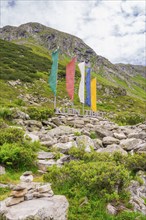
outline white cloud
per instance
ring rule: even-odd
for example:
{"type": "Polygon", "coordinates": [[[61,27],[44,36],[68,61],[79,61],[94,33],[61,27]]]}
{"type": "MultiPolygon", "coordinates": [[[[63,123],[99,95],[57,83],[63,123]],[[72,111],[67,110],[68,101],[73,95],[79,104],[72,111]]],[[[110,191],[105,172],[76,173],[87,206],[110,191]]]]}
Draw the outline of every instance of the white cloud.
{"type": "Polygon", "coordinates": [[[122,62],[136,64],[145,64],[145,56],[144,52],[145,44],[144,34],[145,30],[145,0],[125,0],[127,1],[119,0],[94,0],[90,1],[76,0],[9,0],[1,0],[1,26],[10,25],[18,26],[18,25],[29,22],[38,22],[50,27],[78,36],[85,41],[85,43],[92,47],[97,54],[106,57],[112,62],[122,62]]]}

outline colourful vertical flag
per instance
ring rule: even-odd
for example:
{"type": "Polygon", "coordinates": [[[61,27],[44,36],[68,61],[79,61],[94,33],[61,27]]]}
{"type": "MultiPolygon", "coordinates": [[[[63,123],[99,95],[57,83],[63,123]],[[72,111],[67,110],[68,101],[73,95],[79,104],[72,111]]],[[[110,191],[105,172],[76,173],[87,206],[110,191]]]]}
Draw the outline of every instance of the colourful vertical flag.
{"type": "Polygon", "coordinates": [[[52,55],[52,61],[53,61],[51,69],[51,73],[49,79],[49,84],[51,88],[51,89],[56,97],[57,89],[57,79],[58,65],[58,54],[59,54],[58,50],[57,50],[53,52],[52,55]]]}
{"type": "Polygon", "coordinates": [[[95,78],[91,80],[91,107],[92,111],[96,112],[96,78],[95,78]]]}
{"type": "Polygon", "coordinates": [[[69,96],[72,101],[73,101],[74,97],[74,83],[75,71],[75,67],[76,57],[74,57],[69,63],[66,67],[66,88],[69,96]]]}
{"type": "Polygon", "coordinates": [[[91,69],[89,68],[87,68],[86,73],[87,71],[86,80],[86,98],[85,103],[89,106],[91,106],[91,88],[90,84],[91,84],[90,80],[91,76],[90,78],[90,73],[91,69]]]}
{"type": "Polygon", "coordinates": [[[78,91],[79,98],[81,103],[84,103],[84,91],[85,77],[85,62],[81,62],[83,63],[79,63],[78,66],[80,70],[81,74],[81,79],[79,87],[79,93],[78,91]]]}

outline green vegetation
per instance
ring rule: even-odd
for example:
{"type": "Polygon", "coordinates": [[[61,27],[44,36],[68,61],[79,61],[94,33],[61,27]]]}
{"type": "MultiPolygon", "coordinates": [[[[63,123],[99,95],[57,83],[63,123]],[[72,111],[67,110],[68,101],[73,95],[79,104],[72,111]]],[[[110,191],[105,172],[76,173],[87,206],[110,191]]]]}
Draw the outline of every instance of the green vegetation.
{"type": "Polygon", "coordinates": [[[54,113],[53,109],[39,108],[33,107],[29,107],[27,110],[27,112],[31,119],[36,120],[46,120],[54,115],[54,113]]]}
{"type": "Polygon", "coordinates": [[[21,129],[10,127],[7,128],[1,128],[0,131],[0,164],[1,164],[7,167],[5,168],[10,168],[16,170],[23,170],[35,167],[36,164],[35,163],[37,158],[37,154],[36,153],[39,149],[40,148],[40,144],[37,142],[32,142],[25,140],[24,136],[24,132],[21,129]]]}
{"type": "Polygon", "coordinates": [[[146,171],[146,166],[142,161],[146,160],[146,154],[139,155],[127,156],[122,156],[121,154],[117,153],[112,156],[108,154],[100,154],[95,152],[87,153],[84,150],[84,148],[76,149],[78,148],[72,148],[69,153],[73,156],[75,160],[65,164],[63,167],[59,167],[55,166],[48,168],[48,172],[44,176],[44,180],[52,183],[52,186],[55,193],[60,194],[66,195],[69,201],[70,206],[69,209],[69,220],[84,219],[88,219],[92,220],[97,219],[103,219],[114,220],[118,219],[125,220],[134,220],[138,216],[144,220],[143,216],[137,213],[133,213],[127,212],[119,213],[118,216],[114,217],[106,213],[105,208],[107,203],[110,202],[116,206],[123,204],[129,209],[133,208],[128,203],[129,199],[129,195],[125,190],[129,183],[131,179],[133,179],[136,171],[140,169],[146,171]]]}

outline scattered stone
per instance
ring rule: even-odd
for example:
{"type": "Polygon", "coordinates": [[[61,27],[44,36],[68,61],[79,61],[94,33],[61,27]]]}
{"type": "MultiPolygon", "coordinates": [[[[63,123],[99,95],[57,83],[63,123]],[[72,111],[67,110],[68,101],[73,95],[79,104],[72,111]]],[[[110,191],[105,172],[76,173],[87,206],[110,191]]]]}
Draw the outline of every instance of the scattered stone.
{"type": "Polygon", "coordinates": [[[40,151],[39,153],[38,151],[38,157],[37,158],[41,160],[50,159],[54,159],[55,158],[55,154],[51,152],[40,151]]]}
{"type": "Polygon", "coordinates": [[[12,206],[24,201],[24,197],[15,198],[9,197],[5,202],[5,203],[7,207],[12,206]]]}
{"type": "Polygon", "coordinates": [[[77,137],[76,141],[78,149],[79,148],[85,147],[83,148],[85,148],[85,152],[91,152],[91,149],[94,149],[94,144],[93,140],[89,137],[85,135],[80,135],[82,136],[77,137]]]}
{"type": "Polygon", "coordinates": [[[33,172],[30,171],[28,171],[24,173],[20,178],[21,181],[24,182],[32,182],[33,180],[33,176],[30,174],[33,172]]]}
{"type": "Polygon", "coordinates": [[[134,133],[130,133],[128,136],[128,138],[132,138],[141,139],[145,139],[146,137],[146,132],[141,132],[137,133],[133,132],[134,133]]]}
{"type": "Polygon", "coordinates": [[[73,147],[77,147],[77,145],[75,141],[71,141],[73,142],[62,143],[58,143],[52,146],[52,148],[55,148],[62,153],[68,153],[69,149],[73,147]]]}
{"type": "Polygon", "coordinates": [[[106,145],[118,144],[121,142],[117,139],[113,137],[107,137],[109,136],[105,137],[104,136],[102,143],[104,144],[102,145],[108,146],[106,145]]]}
{"type": "Polygon", "coordinates": [[[96,151],[96,152],[101,153],[107,153],[112,154],[116,152],[118,152],[122,154],[123,155],[127,155],[127,152],[124,150],[119,146],[118,145],[112,144],[113,145],[109,145],[105,148],[101,148],[97,150],[96,151]]]}
{"type": "Polygon", "coordinates": [[[17,198],[25,196],[26,192],[27,194],[27,189],[21,189],[23,190],[13,191],[12,191],[10,195],[14,197],[15,198],[17,198]]]}
{"type": "Polygon", "coordinates": [[[141,139],[131,138],[129,139],[121,140],[120,145],[122,148],[128,151],[134,150],[138,149],[140,145],[142,142],[142,140],[141,139]]]}
{"type": "Polygon", "coordinates": [[[48,167],[52,166],[52,165],[56,164],[56,161],[52,159],[48,160],[39,160],[38,163],[38,169],[44,172],[46,172],[48,167]]]}
{"type": "Polygon", "coordinates": [[[0,165],[0,175],[4,175],[6,173],[5,169],[6,168],[0,165]]]}
{"type": "Polygon", "coordinates": [[[116,139],[123,140],[121,139],[126,139],[126,135],[123,133],[114,133],[113,135],[116,139]]]}
{"type": "Polygon", "coordinates": [[[117,210],[114,206],[109,203],[107,206],[107,212],[112,215],[116,215],[117,214],[117,210]]]}
{"type": "Polygon", "coordinates": [[[93,139],[94,145],[94,149],[96,150],[100,148],[103,148],[102,141],[99,139],[93,139]]]}

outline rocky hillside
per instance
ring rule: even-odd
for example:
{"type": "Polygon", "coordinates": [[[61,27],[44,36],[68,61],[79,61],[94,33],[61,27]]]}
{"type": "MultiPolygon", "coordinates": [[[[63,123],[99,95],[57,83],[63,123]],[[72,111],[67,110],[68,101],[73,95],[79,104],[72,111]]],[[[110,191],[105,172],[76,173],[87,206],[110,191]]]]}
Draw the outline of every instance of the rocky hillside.
{"type": "MultiPolygon", "coordinates": [[[[92,77],[97,77],[97,109],[112,119],[113,118],[123,123],[130,117],[136,117],[136,122],[143,120],[145,116],[146,88],[145,67],[132,65],[118,64],[114,65],[106,59],[98,55],[80,39],[74,36],[58,31],[37,23],[29,23],[16,27],[7,26],[0,29],[0,41],[1,50],[0,51],[1,58],[0,63],[1,68],[0,81],[0,91],[2,95],[0,98],[1,105],[10,107],[35,105],[36,106],[53,107],[53,96],[47,82],[48,82],[48,72],[50,72],[51,66],[51,53],[58,45],[60,48],[59,67],[58,76],[58,83],[57,87],[58,93],[57,102],[58,106],[71,106],[65,87],[65,71],[66,65],[73,55],[77,55],[78,62],[84,60],[88,63],[90,61],[92,68],[92,77]],[[12,80],[16,81],[16,83],[10,81],[12,80]]],[[[78,97],[78,89],[80,73],[76,65],[75,98],[74,102],[75,108],[81,108],[78,97]]]]}
{"type": "Polygon", "coordinates": [[[47,49],[51,54],[51,51],[55,49],[59,46],[60,50],[60,53],[64,56],[73,57],[71,56],[76,55],[77,57],[78,62],[86,60],[86,63],[90,62],[93,70],[95,71],[99,71],[99,68],[102,67],[104,68],[104,74],[108,75],[111,74],[117,75],[120,77],[121,74],[126,77],[127,75],[134,76],[138,74],[143,76],[146,77],[144,74],[145,70],[145,67],[138,66],[132,65],[128,65],[120,64],[114,65],[109,61],[105,58],[96,54],[89,46],[84,43],[81,39],[66,33],[50,28],[38,23],[28,23],[18,26],[20,27],[6,26],[0,29],[0,38],[4,40],[11,41],[19,44],[23,44],[32,47],[30,46],[34,44],[39,45],[47,49]],[[129,72],[130,69],[130,74],[129,72]]]}

